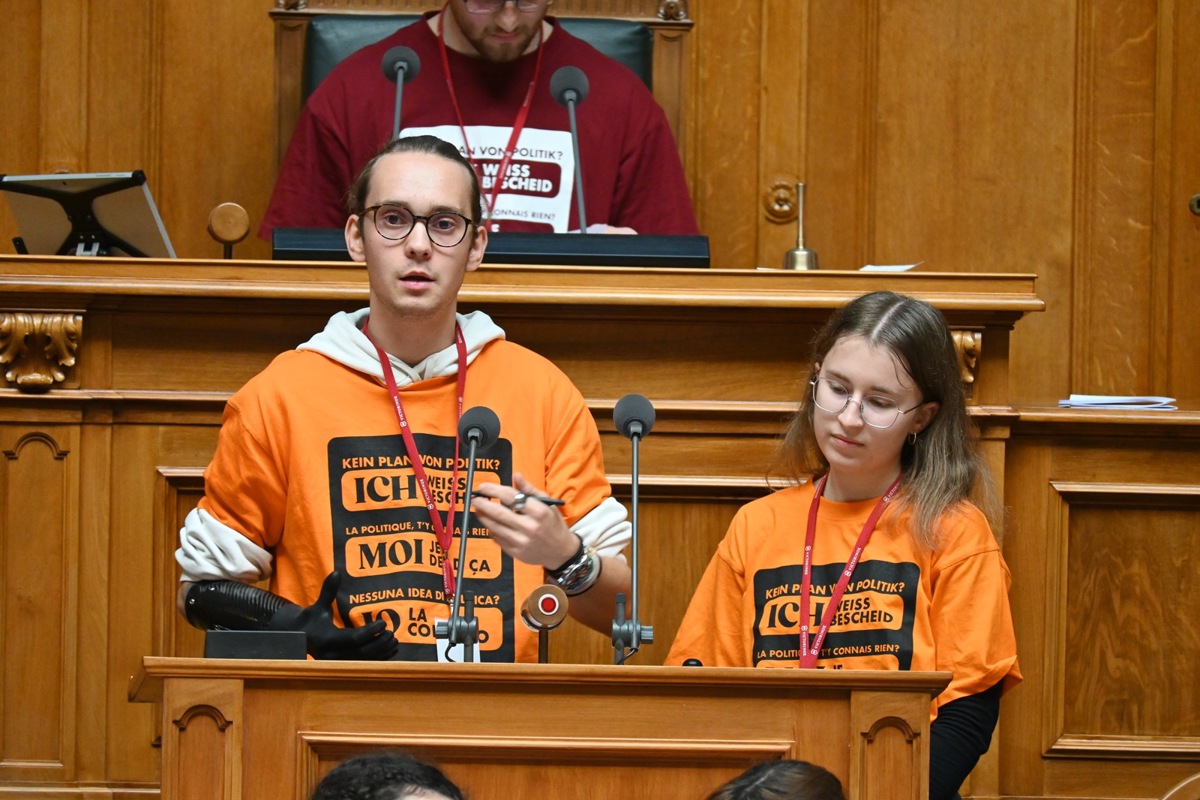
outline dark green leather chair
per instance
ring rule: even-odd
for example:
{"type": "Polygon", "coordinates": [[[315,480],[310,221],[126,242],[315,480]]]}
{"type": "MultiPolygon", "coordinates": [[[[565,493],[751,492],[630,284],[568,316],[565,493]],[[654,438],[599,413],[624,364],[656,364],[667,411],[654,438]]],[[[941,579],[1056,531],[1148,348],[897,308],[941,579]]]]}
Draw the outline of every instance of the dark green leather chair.
{"type": "MultiPolygon", "coordinates": [[[[311,19],[306,35],[302,92],[305,100],[336,64],[358,49],[381,40],[399,28],[421,18],[416,14],[322,14],[311,19]]],[[[563,29],[588,42],[602,52],[627,66],[651,89],[654,33],[645,23],[617,19],[566,17],[558,19],[563,29]]]]}

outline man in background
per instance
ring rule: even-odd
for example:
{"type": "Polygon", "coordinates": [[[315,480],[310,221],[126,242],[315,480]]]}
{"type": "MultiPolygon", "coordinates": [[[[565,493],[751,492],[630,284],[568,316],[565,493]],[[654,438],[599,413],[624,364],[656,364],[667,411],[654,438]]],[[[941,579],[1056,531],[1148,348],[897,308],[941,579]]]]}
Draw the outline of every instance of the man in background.
{"type": "Polygon", "coordinates": [[[486,225],[490,231],[566,232],[580,228],[574,192],[575,166],[568,112],[550,93],[550,79],[562,66],[575,66],[589,78],[587,101],[577,104],[580,159],[588,230],[648,234],[696,234],[698,228],[677,150],[666,117],[643,82],[627,68],[561,28],[547,12],[553,0],[449,0],[443,8],[346,58],[313,92],[299,118],[259,234],[267,239],[274,227],[340,227],[345,219],[344,191],[370,157],[393,136],[395,86],[382,71],[383,56],[396,45],[411,48],[420,60],[420,73],[404,87],[400,136],[431,134],[458,145],[481,177],[486,225]]]}

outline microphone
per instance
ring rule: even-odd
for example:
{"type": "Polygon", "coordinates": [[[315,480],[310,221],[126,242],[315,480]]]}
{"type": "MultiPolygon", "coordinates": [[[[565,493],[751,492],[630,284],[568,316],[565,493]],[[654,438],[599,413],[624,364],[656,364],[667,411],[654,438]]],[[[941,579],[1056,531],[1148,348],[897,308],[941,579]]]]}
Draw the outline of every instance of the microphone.
{"type": "Polygon", "coordinates": [[[619,431],[632,442],[631,498],[631,570],[630,613],[629,618],[625,619],[625,598],[622,592],[618,594],[616,600],[616,614],[612,629],[612,641],[614,649],[614,664],[621,665],[631,655],[637,652],[641,643],[654,643],[653,626],[642,625],[638,617],[638,511],[639,489],[639,444],[641,439],[651,431],[655,421],[655,412],[651,403],[643,396],[636,394],[627,394],[619,400],[614,408],[614,422],[619,431]]]}
{"type": "Polygon", "coordinates": [[[559,586],[547,583],[540,586],[527,597],[521,608],[521,619],[531,629],[537,631],[546,631],[555,629],[566,619],[568,612],[568,602],[566,594],[559,586]]]}
{"type": "Polygon", "coordinates": [[[420,60],[418,55],[410,48],[403,46],[396,46],[389,49],[384,55],[382,62],[382,69],[385,76],[396,84],[396,95],[394,107],[393,130],[392,139],[399,137],[401,113],[403,85],[416,77],[420,70],[420,60]]]}
{"type": "Polygon", "coordinates": [[[620,433],[627,438],[643,437],[649,433],[653,427],[656,418],[655,411],[651,403],[643,396],[636,394],[628,394],[620,399],[614,409],[614,421],[620,433]]]}
{"type": "Polygon", "coordinates": [[[575,172],[575,184],[580,232],[587,233],[587,227],[579,147],[579,140],[575,112],[576,106],[584,101],[588,93],[589,85],[587,77],[579,68],[572,66],[562,66],[552,75],[549,86],[550,91],[556,102],[566,107],[568,111],[571,136],[574,154],[575,172]]]}
{"type": "Polygon", "coordinates": [[[566,592],[557,585],[548,583],[536,588],[525,600],[520,610],[521,618],[527,627],[537,632],[539,648],[538,663],[547,663],[549,652],[548,633],[562,623],[568,615],[568,602],[566,592]]]}
{"type": "Polygon", "coordinates": [[[458,431],[459,440],[468,443],[466,486],[468,490],[464,492],[460,534],[457,574],[449,619],[435,621],[435,637],[448,640],[447,650],[454,645],[462,644],[464,648],[463,662],[473,662],[475,644],[478,638],[478,621],[474,614],[474,598],[468,598],[460,616],[460,608],[463,604],[463,580],[470,526],[470,496],[469,487],[473,486],[476,452],[489,446],[499,437],[500,421],[495,412],[488,407],[478,406],[467,410],[460,417],[458,431]]]}
{"type": "Polygon", "coordinates": [[[550,90],[556,101],[565,106],[570,102],[581,103],[586,99],[589,88],[589,83],[585,73],[575,66],[562,66],[552,76],[550,82],[550,90]]]}
{"type": "Polygon", "coordinates": [[[461,439],[481,449],[488,447],[499,437],[500,427],[500,421],[496,413],[489,408],[482,406],[477,406],[463,412],[459,425],[459,435],[461,439]]]}

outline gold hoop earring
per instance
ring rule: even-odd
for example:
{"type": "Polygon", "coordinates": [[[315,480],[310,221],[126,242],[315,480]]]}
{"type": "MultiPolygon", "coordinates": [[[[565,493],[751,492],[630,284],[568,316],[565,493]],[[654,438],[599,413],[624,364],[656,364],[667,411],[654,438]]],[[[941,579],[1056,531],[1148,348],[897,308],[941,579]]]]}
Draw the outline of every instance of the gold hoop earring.
{"type": "Polygon", "coordinates": [[[915,446],[917,442],[918,433],[914,432],[911,432],[908,437],[908,441],[910,445],[915,446]]]}

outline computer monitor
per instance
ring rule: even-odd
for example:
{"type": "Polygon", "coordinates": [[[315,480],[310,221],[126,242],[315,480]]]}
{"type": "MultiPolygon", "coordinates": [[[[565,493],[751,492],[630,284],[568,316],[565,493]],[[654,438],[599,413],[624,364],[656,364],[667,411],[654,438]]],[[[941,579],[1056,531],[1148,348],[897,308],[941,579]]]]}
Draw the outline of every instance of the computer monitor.
{"type": "MultiPolygon", "coordinates": [[[[709,239],[703,235],[643,235],[497,232],[490,234],[483,264],[708,268],[710,264],[709,239]]],[[[343,229],[274,228],[272,239],[273,259],[278,260],[303,260],[340,261],[349,260],[343,229]]]]}
{"type": "Polygon", "coordinates": [[[20,233],[13,241],[18,253],[45,255],[161,257],[174,258],[175,252],[152,197],[143,171],[130,172],[38,175],[0,175],[0,191],[6,196],[20,233]]]}

